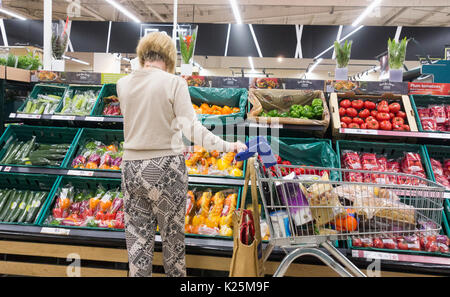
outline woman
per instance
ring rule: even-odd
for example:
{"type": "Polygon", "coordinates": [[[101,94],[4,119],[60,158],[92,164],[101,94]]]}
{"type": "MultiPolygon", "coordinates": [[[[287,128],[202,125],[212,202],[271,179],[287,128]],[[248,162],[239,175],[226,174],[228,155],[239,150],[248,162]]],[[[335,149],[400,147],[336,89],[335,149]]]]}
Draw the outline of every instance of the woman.
{"type": "Polygon", "coordinates": [[[163,33],[156,32],[147,35],[140,40],[136,50],[141,68],[117,82],[117,91],[124,120],[124,149],[122,175],[122,189],[124,193],[125,231],[129,261],[130,276],[151,276],[155,232],[158,224],[162,240],[165,273],[169,276],[186,276],[184,232],[184,218],[188,185],[187,171],[183,154],[184,145],[182,139],[182,134],[188,139],[209,150],[230,151],[236,152],[247,149],[243,143],[229,143],[214,135],[201,125],[192,106],[187,84],[182,78],[174,75],[176,60],[176,49],[170,37],[163,33]]]}

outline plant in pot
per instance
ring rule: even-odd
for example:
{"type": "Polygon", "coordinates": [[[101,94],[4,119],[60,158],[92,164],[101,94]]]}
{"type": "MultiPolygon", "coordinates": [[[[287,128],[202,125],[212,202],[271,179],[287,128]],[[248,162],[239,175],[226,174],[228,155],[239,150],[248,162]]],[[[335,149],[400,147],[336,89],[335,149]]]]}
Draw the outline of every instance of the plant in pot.
{"type": "Polygon", "coordinates": [[[184,75],[192,75],[193,63],[193,59],[196,41],[197,33],[197,28],[195,28],[190,35],[189,33],[184,34],[180,34],[179,40],[180,44],[181,62],[181,74],[184,75]]]}
{"type": "Polygon", "coordinates": [[[407,37],[398,42],[389,38],[388,43],[389,68],[389,81],[399,82],[403,81],[403,70],[402,70],[405,59],[406,53],[407,41],[407,37]]]}
{"type": "Polygon", "coordinates": [[[348,78],[348,66],[350,58],[351,53],[352,41],[350,41],[350,42],[346,40],[344,44],[341,46],[340,42],[336,41],[335,40],[334,46],[336,58],[336,62],[337,66],[335,70],[335,80],[347,80],[348,78]]]}
{"type": "Polygon", "coordinates": [[[64,66],[65,62],[64,61],[63,56],[66,50],[68,40],[67,36],[64,32],[62,35],[53,35],[52,38],[52,54],[53,58],[52,63],[52,70],[59,71],[64,71],[64,66]]]}

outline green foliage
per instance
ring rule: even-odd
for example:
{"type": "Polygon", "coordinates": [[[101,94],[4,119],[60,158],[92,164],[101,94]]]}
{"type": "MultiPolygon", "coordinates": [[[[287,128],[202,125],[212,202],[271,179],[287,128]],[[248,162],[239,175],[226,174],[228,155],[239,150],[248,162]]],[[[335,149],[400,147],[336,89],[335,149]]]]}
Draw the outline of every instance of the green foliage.
{"type": "Polygon", "coordinates": [[[64,55],[67,45],[68,39],[66,34],[62,35],[64,36],[59,36],[53,35],[52,38],[52,53],[54,58],[58,60],[61,60],[63,55],[64,55]]]}
{"type": "Polygon", "coordinates": [[[406,51],[407,43],[407,39],[406,37],[399,42],[397,42],[389,38],[388,42],[389,64],[389,68],[392,69],[401,69],[405,60],[406,51]]]}
{"type": "Polygon", "coordinates": [[[39,68],[42,64],[38,54],[34,55],[31,52],[26,55],[20,56],[16,56],[12,54],[10,54],[5,58],[0,58],[0,65],[17,68],[29,70],[38,70],[39,68]]]}
{"type": "Polygon", "coordinates": [[[180,36],[179,40],[180,42],[180,50],[182,59],[184,63],[185,64],[189,64],[189,63],[191,59],[192,58],[196,40],[196,30],[195,30],[192,35],[191,42],[189,48],[185,40],[185,36],[180,36]]]}
{"type": "Polygon", "coordinates": [[[338,68],[346,68],[348,65],[350,59],[351,51],[352,41],[348,42],[347,39],[344,44],[341,46],[339,42],[335,41],[334,45],[337,63],[338,68]]]}

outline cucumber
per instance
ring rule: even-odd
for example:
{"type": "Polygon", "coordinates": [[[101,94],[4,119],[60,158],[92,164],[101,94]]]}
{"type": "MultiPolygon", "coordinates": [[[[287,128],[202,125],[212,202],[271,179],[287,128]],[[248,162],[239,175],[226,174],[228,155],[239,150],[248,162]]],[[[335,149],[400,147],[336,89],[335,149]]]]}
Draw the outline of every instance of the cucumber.
{"type": "Polygon", "coordinates": [[[17,144],[16,140],[15,142],[14,140],[9,146],[3,158],[2,157],[1,163],[4,163],[5,160],[8,159],[8,158],[11,154],[17,144]]]}
{"type": "Polygon", "coordinates": [[[70,145],[71,144],[39,144],[39,146],[37,150],[43,150],[60,149],[69,149],[70,145]]]}
{"type": "Polygon", "coordinates": [[[33,103],[31,100],[28,100],[28,101],[25,108],[24,108],[23,112],[26,113],[30,113],[31,111],[31,110],[33,103]]]}
{"type": "Polygon", "coordinates": [[[23,142],[19,142],[15,148],[14,148],[13,152],[11,152],[10,156],[6,159],[4,163],[7,164],[12,164],[12,163],[15,158],[15,157],[20,150],[24,144],[23,142]]]}
{"type": "Polygon", "coordinates": [[[31,153],[36,142],[36,136],[33,136],[29,144],[26,149],[23,153],[22,155],[22,159],[27,158],[30,153],[31,153]]]}
{"type": "Polygon", "coordinates": [[[22,153],[26,146],[26,143],[24,142],[20,142],[22,143],[20,147],[17,152],[18,153],[15,153],[13,158],[9,161],[11,165],[12,164],[17,164],[19,160],[20,162],[20,157],[22,153]]]}
{"type": "Polygon", "coordinates": [[[7,190],[5,195],[4,195],[2,200],[0,200],[0,217],[3,212],[3,209],[7,207],[5,206],[10,204],[8,204],[8,201],[11,201],[13,194],[14,196],[15,190],[7,190]]]}
{"type": "Polygon", "coordinates": [[[25,222],[29,223],[33,223],[44,201],[45,197],[47,197],[48,192],[38,192],[38,193],[33,199],[31,203],[31,205],[28,211],[25,222]]]}
{"type": "Polygon", "coordinates": [[[23,191],[16,191],[11,200],[12,201],[8,201],[8,203],[2,211],[3,216],[0,215],[0,220],[6,222],[8,222],[8,219],[11,217],[12,213],[16,208],[18,203],[22,197],[23,193],[23,191]],[[4,215],[3,213],[4,211],[4,215]]]}
{"type": "Polygon", "coordinates": [[[17,218],[17,217],[21,210],[19,205],[23,205],[22,202],[26,201],[27,197],[28,199],[29,193],[31,191],[21,191],[22,193],[19,198],[15,201],[16,203],[13,202],[12,206],[11,204],[11,210],[5,220],[5,222],[14,222],[17,218]]]}
{"type": "Polygon", "coordinates": [[[22,202],[21,203],[19,206],[20,210],[16,220],[17,220],[18,223],[21,223],[25,221],[27,214],[31,205],[32,200],[36,194],[36,192],[32,192],[30,190],[26,200],[22,202]]]}

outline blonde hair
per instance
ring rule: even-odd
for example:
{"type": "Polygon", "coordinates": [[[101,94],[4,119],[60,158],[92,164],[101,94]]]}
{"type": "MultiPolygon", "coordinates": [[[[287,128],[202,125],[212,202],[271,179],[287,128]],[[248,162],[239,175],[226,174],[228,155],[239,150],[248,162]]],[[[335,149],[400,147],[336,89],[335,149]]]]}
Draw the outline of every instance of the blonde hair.
{"type": "Polygon", "coordinates": [[[146,61],[152,61],[161,60],[166,64],[167,72],[171,73],[175,73],[175,69],[177,57],[177,54],[174,42],[172,40],[167,34],[160,32],[153,32],[146,35],[140,39],[136,52],[139,59],[140,65],[143,67],[146,61]]]}

